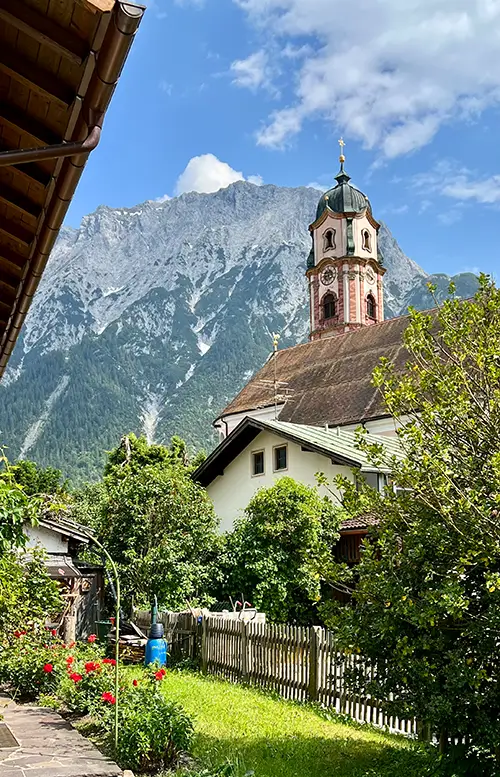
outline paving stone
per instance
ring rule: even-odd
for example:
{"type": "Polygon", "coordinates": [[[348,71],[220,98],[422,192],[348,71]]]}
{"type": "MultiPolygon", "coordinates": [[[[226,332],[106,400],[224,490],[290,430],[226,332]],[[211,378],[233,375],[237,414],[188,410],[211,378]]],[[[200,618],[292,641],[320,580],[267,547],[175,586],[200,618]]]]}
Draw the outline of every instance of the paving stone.
{"type": "Polygon", "coordinates": [[[0,749],[0,777],[119,777],[123,773],[116,764],[100,753],[98,749],[55,712],[40,708],[18,705],[4,697],[0,697],[0,711],[5,722],[19,743],[19,748],[0,749]]]}

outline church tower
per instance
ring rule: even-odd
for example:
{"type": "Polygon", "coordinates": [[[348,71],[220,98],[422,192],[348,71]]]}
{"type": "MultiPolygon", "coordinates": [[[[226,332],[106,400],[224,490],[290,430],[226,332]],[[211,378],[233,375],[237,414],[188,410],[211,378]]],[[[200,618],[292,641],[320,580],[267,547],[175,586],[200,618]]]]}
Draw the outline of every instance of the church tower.
{"type": "Polygon", "coordinates": [[[309,227],[313,244],[307,263],[310,303],[310,340],[320,339],[384,321],[382,277],[385,273],[377,244],[380,225],[373,217],[369,200],[364,194],[349,183],[350,177],[344,170],[343,140],[341,139],[340,171],[336,177],[337,184],[320,198],[314,223],[309,227]]]}

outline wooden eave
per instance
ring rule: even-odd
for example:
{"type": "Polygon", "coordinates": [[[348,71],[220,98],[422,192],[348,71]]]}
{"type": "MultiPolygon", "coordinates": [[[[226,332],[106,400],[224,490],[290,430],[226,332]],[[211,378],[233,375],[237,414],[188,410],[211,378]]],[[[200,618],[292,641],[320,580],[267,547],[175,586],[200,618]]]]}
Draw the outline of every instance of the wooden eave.
{"type": "MultiPolygon", "coordinates": [[[[37,148],[86,139],[93,124],[100,127],[145,7],[116,0],[0,0],[0,152],[37,148]]],[[[4,371],[86,162],[86,154],[64,159],[49,159],[0,167],[0,377],[4,371]]]]}

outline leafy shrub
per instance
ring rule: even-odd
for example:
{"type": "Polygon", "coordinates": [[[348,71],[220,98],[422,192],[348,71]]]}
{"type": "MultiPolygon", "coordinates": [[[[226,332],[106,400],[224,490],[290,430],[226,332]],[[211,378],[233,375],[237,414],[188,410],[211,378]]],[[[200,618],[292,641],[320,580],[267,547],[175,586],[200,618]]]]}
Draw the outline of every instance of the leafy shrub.
{"type": "Polygon", "coordinates": [[[50,632],[35,625],[29,629],[17,629],[5,636],[0,648],[0,681],[7,684],[13,696],[33,700],[44,694],[57,694],[67,681],[76,655],[80,663],[97,660],[100,649],[90,645],[74,644],[68,647],[62,643],[54,632],[50,632]]]}
{"type": "Polygon", "coordinates": [[[62,604],[57,584],[48,577],[44,562],[44,553],[33,549],[28,560],[13,551],[0,554],[0,635],[24,629],[27,623],[44,623],[47,613],[60,611],[62,604]]]}
{"type": "MultiPolygon", "coordinates": [[[[191,744],[193,732],[193,725],[191,719],[179,704],[166,700],[160,691],[161,671],[154,674],[149,673],[135,685],[124,688],[119,707],[119,727],[120,731],[118,748],[115,752],[115,758],[121,767],[148,773],[174,766],[181,752],[188,750],[191,744]]],[[[114,747],[114,710],[108,704],[104,714],[104,721],[108,746],[114,747]]]]}

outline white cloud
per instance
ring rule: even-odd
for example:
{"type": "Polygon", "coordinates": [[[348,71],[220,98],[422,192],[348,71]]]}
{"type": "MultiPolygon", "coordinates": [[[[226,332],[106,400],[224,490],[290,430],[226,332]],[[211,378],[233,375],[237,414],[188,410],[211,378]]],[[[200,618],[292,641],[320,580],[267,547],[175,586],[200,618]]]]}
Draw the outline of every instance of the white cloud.
{"type": "Polygon", "coordinates": [[[307,184],[306,183],[306,187],[316,189],[322,192],[325,192],[328,188],[328,186],[323,185],[317,182],[311,182],[307,184]]]}
{"type": "Polygon", "coordinates": [[[327,118],[349,137],[359,139],[367,148],[380,147],[384,157],[395,157],[419,148],[428,143],[444,123],[462,120],[500,103],[500,69],[492,66],[498,57],[500,0],[352,0],[347,12],[344,0],[232,0],[248,14],[249,19],[267,32],[272,29],[274,38],[263,51],[269,56],[269,66],[275,67],[276,36],[288,61],[294,96],[287,105],[272,114],[257,133],[258,144],[278,148],[286,146],[309,119],[327,118]],[[300,51],[302,55],[292,58],[289,52],[300,51]]]}
{"type": "Polygon", "coordinates": [[[175,189],[175,195],[193,191],[204,193],[210,193],[226,187],[235,182],[247,180],[255,184],[260,185],[264,182],[260,176],[250,176],[246,180],[242,172],[235,171],[229,164],[220,160],[213,154],[205,154],[191,158],[185,169],[178,178],[175,189]]]}
{"type": "Polygon", "coordinates": [[[154,202],[161,203],[165,202],[171,199],[171,197],[167,194],[165,194],[155,199],[154,202]]]}
{"type": "Polygon", "coordinates": [[[380,211],[385,215],[403,215],[409,211],[409,207],[408,204],[404,204],[400,205],[388,205],[380,211]]]}
{"type": "Polygon", "coordinates": [[[431,172],[416,175],[413,179],[413,187],[418,191],[427,193],[432,192],[440,194],[462,203],[473,201],[481,204],[492,205],[500,203],[500,175],[481,176],[475,171],[448,160],[441,160],[431,172]]]}
{"type": "Polygon", "coordinates": [[[238,86],[255,90],[260,87],[265,86],[269,83],[268,68],[268,56],[264,50],[260,50],[251,55],[246,59],[233,61],[230,68],[233,79],[233,83],[238,86]]]}

